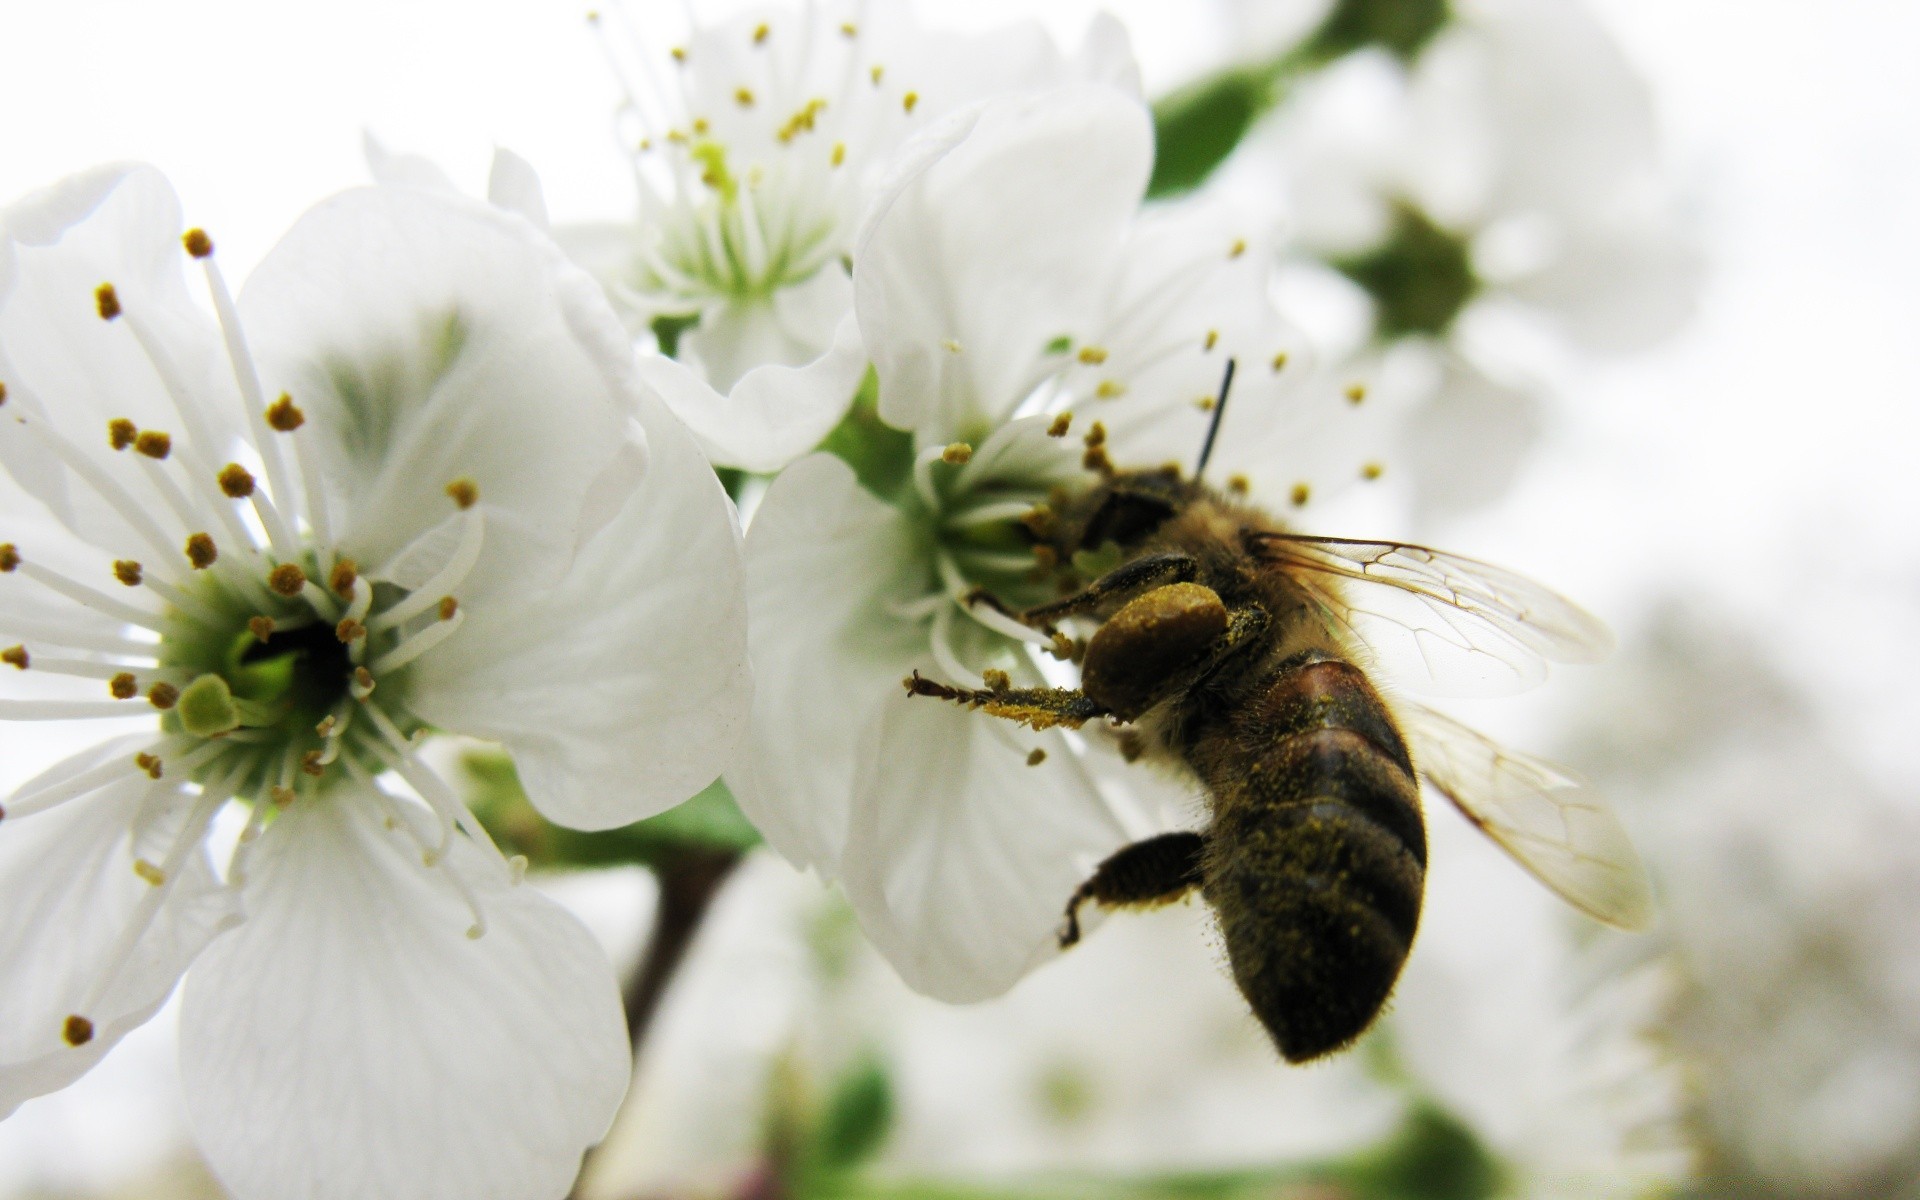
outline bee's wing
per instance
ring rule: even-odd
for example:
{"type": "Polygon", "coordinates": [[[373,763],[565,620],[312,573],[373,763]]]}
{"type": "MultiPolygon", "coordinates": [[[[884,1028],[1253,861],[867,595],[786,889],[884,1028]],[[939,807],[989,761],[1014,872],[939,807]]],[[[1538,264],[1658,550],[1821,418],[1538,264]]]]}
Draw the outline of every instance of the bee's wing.
{"type": "Polygon", "coordinates": [[[1623,929],[1643,929],[1652,919],[1652,902],[1644,868],[1623,826],[1602,798],[1589,787],[1546,762],[1506,749],[1479,733],[1432,710],[1403,702],[1397,707],[1417,771],[1527,871],[1568,902],[1598,920],[1623,929]]]}
{"type": "Polygon", "coordinates": [[[1297,569],[1293,578],[1313,595],[1330,619],[1377,653],[1382,672],[1416,689],[1459,695],[1487,695],[1523,690],[1544,679],[1546,662],[1595,662],[1612,648],[1611,635],[1597,619],[1548,588],[1491,564],[1410,544],[1312,537],[1274,532],[1249,533],[1250,551],[1262,560],[1297,569]]]}

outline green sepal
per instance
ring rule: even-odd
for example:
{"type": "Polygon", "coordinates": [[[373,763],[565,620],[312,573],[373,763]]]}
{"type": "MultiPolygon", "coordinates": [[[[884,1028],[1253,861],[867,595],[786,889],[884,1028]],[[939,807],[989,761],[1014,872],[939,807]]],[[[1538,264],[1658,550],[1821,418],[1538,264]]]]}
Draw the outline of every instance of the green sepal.
{"type": "Polygon", "coordinates": [[[838,456],[852,468],[862,486],[879,498],[892,500],[910,485],[914,459],[913,434],[887,425],[877,412],[879,385],[876,371],[870,366],[846,414],[821,443],[818,449],[838,456]]]}
{"type": "Polygon", "coordinates": [[[568,829],[545,820],[527,798],[510,757],[500,750],[470,751],[460,759],[466,800],[470,807],[508,854],[525,855],[531,867],[551,869],[636,865],[656,868],[690,849],[742,853],[760,843],[759,834],[739,810],[725,784],[718,780],[684,803],[657,816],[618,829],[590,832],[568,829]]]}

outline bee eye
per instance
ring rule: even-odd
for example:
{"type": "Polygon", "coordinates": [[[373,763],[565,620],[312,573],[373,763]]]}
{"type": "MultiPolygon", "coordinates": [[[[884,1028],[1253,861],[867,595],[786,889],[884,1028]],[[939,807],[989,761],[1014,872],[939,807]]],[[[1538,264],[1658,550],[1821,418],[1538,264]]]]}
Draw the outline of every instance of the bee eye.
{"type": "Polygon", "coordinates": [[[1175,508],[1167,498],[1149,493],[1133,491],[1111,491],[1087,523],[1082,539],[1082,549],[1094,550],[1110,541],[1126,547],[1150,535],[1175,514],[1175,508]]]}

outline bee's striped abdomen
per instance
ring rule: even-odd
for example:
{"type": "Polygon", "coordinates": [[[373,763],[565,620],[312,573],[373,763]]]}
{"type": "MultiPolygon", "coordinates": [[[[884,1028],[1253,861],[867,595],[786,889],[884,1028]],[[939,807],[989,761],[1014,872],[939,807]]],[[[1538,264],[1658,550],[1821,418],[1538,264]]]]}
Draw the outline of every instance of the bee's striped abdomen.
{"type": "Polygon", "coordinates": [[[1410,949],[1419,919],[1426,853],[1417,786],[1406,747],[1382,701],[1359,670],[1338,659],[1316,655],[1279,669],[1224,726],[1200,732],[1189,754],[1213,792],[1214,821],[1209,829],[1203,892],[1218,913],[1236,981],[1288,1060],[1301,1062],[1340,1048],[1364,1031],[1384,1004],[1410,949]]]}

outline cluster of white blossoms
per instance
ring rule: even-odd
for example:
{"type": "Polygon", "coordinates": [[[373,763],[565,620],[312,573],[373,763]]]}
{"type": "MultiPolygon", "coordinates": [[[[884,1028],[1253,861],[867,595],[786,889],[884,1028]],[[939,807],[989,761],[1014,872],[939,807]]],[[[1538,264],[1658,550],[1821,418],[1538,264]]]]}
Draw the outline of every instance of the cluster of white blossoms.
{"type": "MultiPolygon", "coordinates": [[[[1662,169],[1651,95],[1618,44],[1577,0],[1420,0],[1400,6],[1398,34],[1342,54],[1292,85],[1275,114],[1247,139],[1223,183],[1285,198],[1284,252],[1298,268],[1337,274],[1366,295],[1374,340],[1419,350],[1427,400],[1403,428],[1395,457],[1416,482],[1424,510],[1457,511],[1484,505],[1503,493],[1544,423],[1541,356],[1513,351],[1538,334],[1588,355],[1617,355],[1651,346],[1678,331],[1692,311],[1703,269],[1662,169]]],[[[1266,5],[1229,0],[1238,24],[1256,41],[1275,18],[1266,5]]],[[[1391,8],[1344,0],[1342,13],[1391,8]]]]}
{"type": "Polygon", "coordinates": [[[548,231],[538,180],[519,158],[498,158],[490,205],[459,196],[425,163],[375,154],[378,185],[323,201],[231,296],[214,247],[151,168],[96,169],[0,210],[0,460],[12,485],[0,523],[0,721],[101,720],[106,738],[6,797],[0,825],[0,1113],[74,1080],[160,1007],[184,975],[181,1068],[202,1148],[238,1197],[558,1198],[624,1095],[631,1059],[612,973],[584,928],[535,889],[421,752],[437,733],[502,745],[541,815],[570,828],[605,830],[665,811],[721,777],[774,849],[843,889],[864,930],[910,986],[944,1000],[993,997],[1056,953],[1064,900],[1120,846],[1195,820],[1181,789],[1139,779],[1113,729],[1033,731],[907,695],[913,673],[962,687],[1044,686],[1072,677],[1073,644],[1010,615],[1052,598],[1057,565],[1030,531],[1051,505],[1121,468],[1196,463],[1222,491],[1288,514],[1382,477],[1413,402],[1386,354],[1322,361],[1276,305],[1271,224],[1208,198],[1148,205],[1155,130],[1123,32],[1103,18],[1071,54],[1028,25],[965,37],[921,29],[902,5],[814,3],[675,32],[616,8],[593,18],[627,95],[621,114],[642,196],[636,221],[548,231]],[[745,536],[714,467],[760,475],[736,495],[751,518],[745,536]]]}
{"type": "Polygon", "coordinates": [[[590,280],[517,217],[416,189],[370,189],[336,196],[303,218],[232,298],[207,232],[184,228],[172,190],[153,170],[134,166],[80,175],[0,212],[0,457],[18,490],[0,549],[0,627],[9,682],[0,717],[13,722],[99,718],[112,735],[7,796],[0,822],[0,1111],[72,1081],[159,1008],[185,972],[181,1065],[203,1149],[239,1195],[559,1196],[626,1089],[628,1054],[617,987],[600,949],[572,916],[523,882],[419,748],[437,730],[495,739],[512,750],[534,801],[553,820],[590,829],[626,824],[679,802],[720,773],[740,740],[749,685],[737,534],[724,494],[689,436],[636,379],[624,332],[590,280]],[[229,807],[247,814],[223,870],[212,861],[210,832],[229,807]]]}

